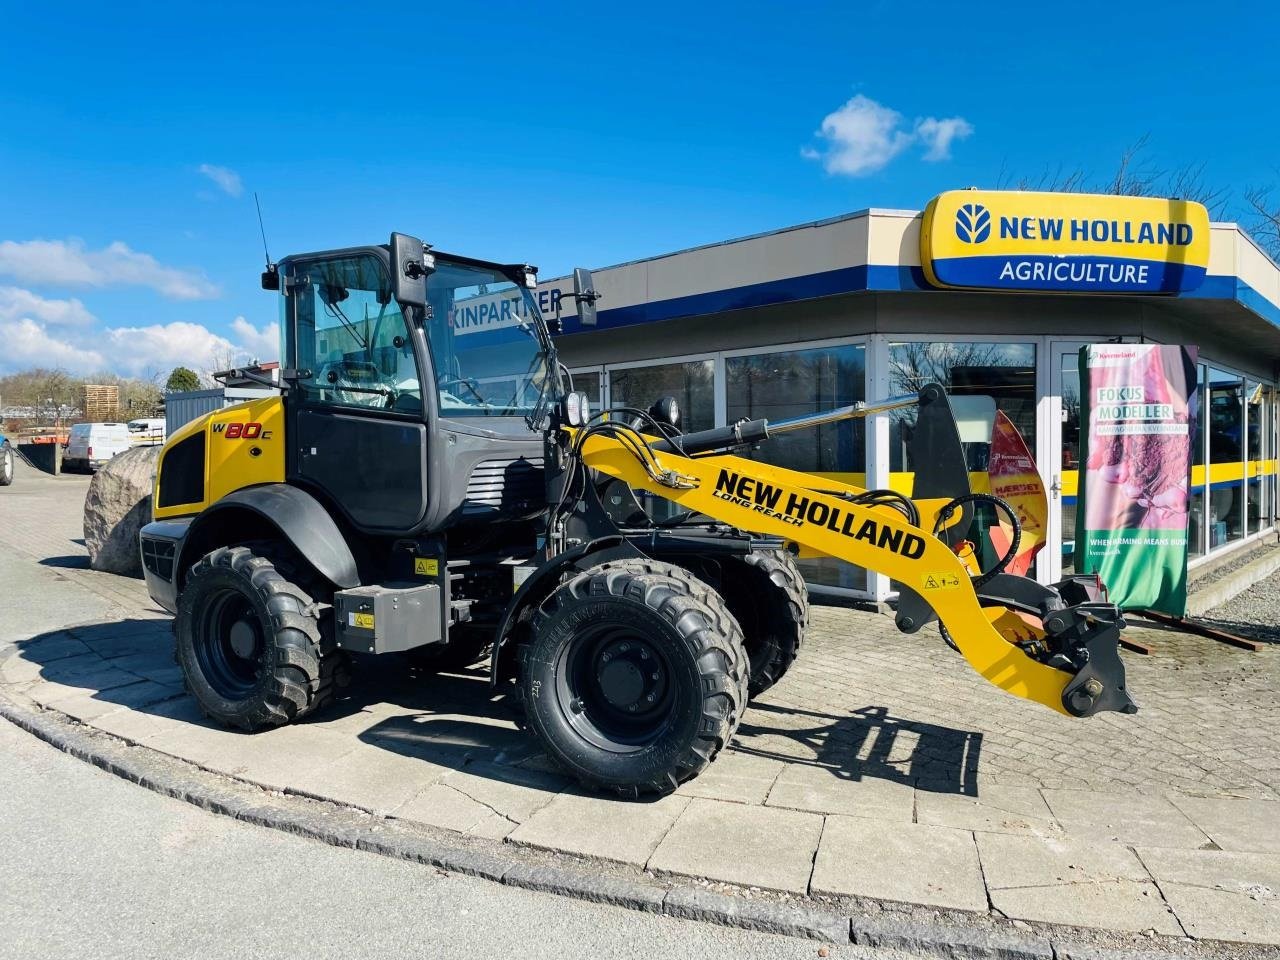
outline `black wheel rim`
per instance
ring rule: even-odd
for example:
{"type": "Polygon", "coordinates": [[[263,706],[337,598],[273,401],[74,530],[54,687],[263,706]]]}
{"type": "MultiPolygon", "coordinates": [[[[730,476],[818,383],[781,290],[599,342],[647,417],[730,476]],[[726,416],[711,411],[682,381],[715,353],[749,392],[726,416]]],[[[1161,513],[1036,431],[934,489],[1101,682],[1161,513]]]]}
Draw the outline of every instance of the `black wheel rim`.
{"type": "Polygon", "coordinates": [[[250,600],[238,590],[224,589],[214,594],[205,605],[203,612],[195,624],[194,649],[203,676],[215,693],[228,700],[241,700],[248,696],[257,685],[260,676],[262,655],[265,647],[262,623],[250,600]]]}
{"type": "Polygon", "coordinates": [[[618,753],[638,752],[662,737],[669,728],[680,696],[672,662],[664,648],[632,625],[604,624],[583,630],[562,648],[556,667],[556,697],[559,708],[577,734],[596,747],[618,753]]]}

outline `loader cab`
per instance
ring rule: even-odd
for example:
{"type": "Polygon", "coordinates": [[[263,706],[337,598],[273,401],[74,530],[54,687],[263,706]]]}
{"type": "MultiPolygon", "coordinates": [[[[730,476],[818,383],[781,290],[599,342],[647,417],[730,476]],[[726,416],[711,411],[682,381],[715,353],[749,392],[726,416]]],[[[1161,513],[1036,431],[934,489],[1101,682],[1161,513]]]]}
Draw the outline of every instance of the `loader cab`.
{"type": "Polygon", "coordinates": [[[399,536],[437,532],[460,524],[532,517],[544,508],[542,413],[557,401],[560,389],[553,347],[530,287],[537,283],[533,267],[493,263],[427,251],[420,241],[394,234],[391,244],[293,256],[279,263],[282,299],[282,351],[287,383],[287,481],[310,490],[361,532],[399,536]]]}

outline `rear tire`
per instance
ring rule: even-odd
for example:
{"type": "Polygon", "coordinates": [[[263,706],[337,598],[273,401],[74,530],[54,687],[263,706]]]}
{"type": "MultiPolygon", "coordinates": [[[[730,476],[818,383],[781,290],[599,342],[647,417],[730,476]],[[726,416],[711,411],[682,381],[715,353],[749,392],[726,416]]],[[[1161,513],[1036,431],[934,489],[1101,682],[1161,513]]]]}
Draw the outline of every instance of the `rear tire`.
{"type": "Polygon", "coordinates": [[[666,794],[702,771],[733,737],[746,705],[746,661],[739,625],[716,593],[685,571],[657,561],[639,559],[600,564],[562,584],[534,615],[529,634],[519,650],[520,672],[518,685],[529,728],[549,755],[586,786],[634,798],[643,793],[666,794]]]}
{"type": "Polygon", "coordinates": [[[5,441],[0,450],[0,487],[12,485],[16,470],[16,456],[9,442],[5,441]]]}
{"type": "Polygon", "coordinates": [[[183,670],[188,688],[206,715],[222,724],[251,731],[286,724],[315,711],[332,700],[344,675],[345,657],[333,640],[331,624],[322,626],[319,607],[304,589],[284,578],[270,559],[245,546],[216,548],[193,566],[180,596],[175,624],[177,661],[183,670]]]}
{"type": "Polygon", "coordinates": [[[781,680],[796,659],[809,621],[810,606],[807,586],[794,558],[784,550],[754,551],[722,562],[722,589],[727,605],[742,627],[747,655],[750,660],[749,692],[751,696],[760,695],[781,680]]]}

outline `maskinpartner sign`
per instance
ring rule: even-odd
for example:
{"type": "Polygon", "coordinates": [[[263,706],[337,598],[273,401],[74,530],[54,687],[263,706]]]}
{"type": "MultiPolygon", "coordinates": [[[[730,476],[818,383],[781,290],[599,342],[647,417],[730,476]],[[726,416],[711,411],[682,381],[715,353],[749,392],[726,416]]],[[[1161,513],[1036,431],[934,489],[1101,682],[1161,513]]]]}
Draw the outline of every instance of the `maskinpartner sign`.
{"type": "Polygon", "coordinates": [[[1209,253],[1209,217],[1204,205],[1192,201],[1105,195],[965,190],[944,192],[929,203],[924,212],[921,233],[921,262],[927,280],[935,286],[952,288],[1103,293],[1178,293],[1197,289],[1206,275],[1209,253]]]}

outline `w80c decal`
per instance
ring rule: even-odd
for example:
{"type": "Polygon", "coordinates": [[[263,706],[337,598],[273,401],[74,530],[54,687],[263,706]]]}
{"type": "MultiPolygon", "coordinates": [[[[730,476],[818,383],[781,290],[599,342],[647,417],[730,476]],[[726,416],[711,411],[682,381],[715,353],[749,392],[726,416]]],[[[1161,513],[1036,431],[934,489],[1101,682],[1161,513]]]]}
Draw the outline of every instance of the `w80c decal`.
{"type": "Polygon", "coordinates": [[[232,422],[230,423],[217,423],[213,425],[213,432],[223,434],[226,439],[271,439],[271,431],[263,429],[262,422],[232,422]]]}

